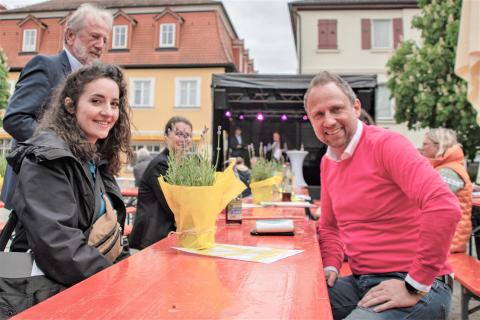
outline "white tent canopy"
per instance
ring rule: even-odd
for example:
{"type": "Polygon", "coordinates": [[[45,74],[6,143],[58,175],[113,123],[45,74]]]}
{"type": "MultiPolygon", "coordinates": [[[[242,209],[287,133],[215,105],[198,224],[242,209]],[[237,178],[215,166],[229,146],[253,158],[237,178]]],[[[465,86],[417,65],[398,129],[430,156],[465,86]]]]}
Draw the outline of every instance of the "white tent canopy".
{"type": "Polygon", "coordinates": [[[455,67],[455,73],[468,82],[468,86],[467,97],[477,111],[477,122],[480,123],[480,0],[463,0],[460,26],[457,49],[455,67]]]}

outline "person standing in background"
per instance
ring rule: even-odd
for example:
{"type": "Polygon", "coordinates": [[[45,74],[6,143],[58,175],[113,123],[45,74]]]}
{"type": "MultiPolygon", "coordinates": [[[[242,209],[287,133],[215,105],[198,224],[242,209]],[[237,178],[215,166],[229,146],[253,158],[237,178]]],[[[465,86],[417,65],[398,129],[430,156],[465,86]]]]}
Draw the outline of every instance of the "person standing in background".
{"type": "Polygon", "coordinates": [[[281,161],[282,157],[284,158],[283,153],[285,151],[282,147],[281,135],[278,131],[274,131],[272,135],[272,139],[273,139],[272,143],[269,143],[267,147],[267,159],[272,160],[281,161]]]}
{"type": "Polygon", "coordinates": [[[229,140],[230,157],[241,157],[245,159],[246,150],[245,149],[247,144],[243,137],[242,136],[242,131],[240,127],[236,127],[233,135],[230,135],[229,140]]]}
{"type": "Polygon", "coordinates": [[[138,187],[140,183],[142,177],[151,159],[150,153],[146,148],[142,148],[137,151],[136,159],[137,158],[136,164],[134,165],[133,170],[134,177],[135,181],[135,186],[138,187]]]}
{"type": "Polygon", "coordinates": [[[450,249],[450,253],[466,252],[468,243],[472,232],[472,223],[471,219],[472,209],[472,184],[467,171],[464,165],[465,159],[461,146],[458,144],[456,134],[453,130],[444,128],[432,129],[426,133],[423,142],[421,152],[438,172],[451,191],[456,195],[459,201],[462,212],[462,217],[457,225],[455,233],[450,249]]]}
{"type": "MultiPolygon", "coordinates": [[[[16,141],[21,142],[30,138],[38,125],[38,120],[43,112],[43,108],[48,104],[54,90],[65,78],[68,74],[84,65],[88,65],[101,58],[106,48],[112,28],[113,18],[109,12],[89,4],[83,4],[66,20],[64,39],[64,50],[54,56],[37,55],[26,64],[21,73],[14,92],[7,107],[3,121],[4,130],[13,137],[12,144],[12,149],[16,148],[16,141]]],[[[7,166],[1,194],[1,198],[7,209],[13,209],[12,198],[16,182],[16,177],[11,167],[7,166]]],[[[12,251],[24,251],[25,248],[21,245],[22,232],[17,227],[16,236],[11,248],[12,251]]]]}

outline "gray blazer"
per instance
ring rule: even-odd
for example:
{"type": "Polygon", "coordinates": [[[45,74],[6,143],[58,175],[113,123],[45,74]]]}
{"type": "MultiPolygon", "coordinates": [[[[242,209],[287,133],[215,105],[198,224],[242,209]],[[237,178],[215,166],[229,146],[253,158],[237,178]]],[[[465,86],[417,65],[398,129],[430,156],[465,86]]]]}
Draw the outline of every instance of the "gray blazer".
{"type": "MultiPolygon", "coordinates": [[[[37,126],[37,120],[44,108],[48,103],[54,90],[65,78],[71,71],[71,67],[66,52],[63,51],[54,56],[37,55],[28,62],[22,71],[6,110],[3,122],[4,129],[14,138],[12,148],[16,147],[16,141],[24,141],[32,136],[37,126]]],[[[16,182],[16,176],[10,166],[8,166],[5,175],[1,194],[1,198],[4,203],[6,208],[12,209],[11,200],[16,182]]]]}

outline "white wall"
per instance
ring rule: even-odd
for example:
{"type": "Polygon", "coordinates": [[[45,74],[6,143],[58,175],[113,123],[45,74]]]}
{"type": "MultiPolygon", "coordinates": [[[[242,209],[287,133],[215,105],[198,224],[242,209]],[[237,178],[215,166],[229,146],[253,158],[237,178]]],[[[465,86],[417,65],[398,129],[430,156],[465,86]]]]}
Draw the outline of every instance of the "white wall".
{"type": "MultiPolygon", "coordinates": [[[[411,27],[412,18],[420,13],[419,9],[391,9],[387,10],[339,10],[299,11],[301,27],[298,29],[302,32],[300,41],[301,47],[297,49],[301,53],[299,71],[303,74],[314,74],[322,70],[343,74],[376,74],[378,84],[385,84],[388,79],[386,63],[395,50],[362,49],[361,19],[387,19],[402,18],[403,26],[403,39],[411,39],[420,42],[420,31],[411,27]],[[337,19],[337,50],[318,50],[318,29],[317,25],[319,19],[337,19]]],[[[397,124],[392,120],[378,120],[377,125],[402,133],[411,140],[414,145],[420,147],[425,130],[414,131],[408,130],[405,124],[397,124]]]]}
{"type": "Polygon", "coordinates": [[[300,73],[307,74],[312,74],[325,69],[338,73],[354,73],[359,74],[370,73],[380,73],[385,72],[385,67],[386,63],[394,50],[380,50],[376,49],[362,50],[361,45],[361,19],[385,19],[402,18],[404,26],[404,39],[414,39],[418,41],[420,33],[416,30],[410,30],[411,20],[415,13],[420,11],[417,9],[399,9],[397,10],[348,10],[316,11],[300,11],[301,20],[301,45],[302,63],[300,73]],[[319,19],[337,19],[337,38],[338,50],[321,50],[317,49],[318,42],[317,25],[319,19]]]}

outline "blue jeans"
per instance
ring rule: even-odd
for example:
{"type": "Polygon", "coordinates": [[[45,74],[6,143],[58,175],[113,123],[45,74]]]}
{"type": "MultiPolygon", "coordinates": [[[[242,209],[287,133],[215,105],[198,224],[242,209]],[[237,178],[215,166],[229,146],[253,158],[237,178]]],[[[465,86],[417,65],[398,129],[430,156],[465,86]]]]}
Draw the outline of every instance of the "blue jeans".
{"type": "Polygon", "coordinates": [[[429,293],[421,298],[417,304],[411,307],[391,309],[380,312],[373,311],[373,308],[366,308],[358,307],[357,304],[370,289],[383,281],[391,279],[404,279],[407,273],[386,273],[384,274],[376,274],[342,277],[338,279],[333,287],[328,289],[334,319],[346,319],[350,320],[365,319],[372,320],[383,319],[433,319],[438,320],[447,319],[450,310],[452,290],[448,285],[439,280],[435,280],[429,293]]]}

